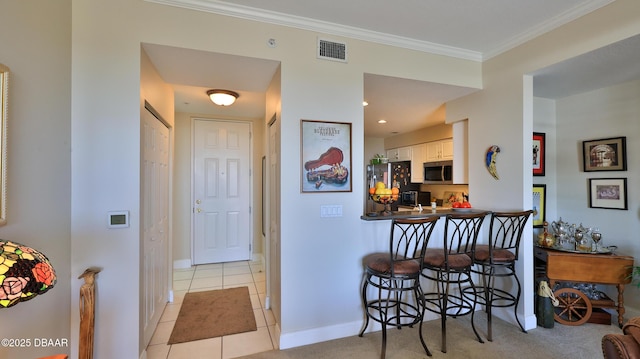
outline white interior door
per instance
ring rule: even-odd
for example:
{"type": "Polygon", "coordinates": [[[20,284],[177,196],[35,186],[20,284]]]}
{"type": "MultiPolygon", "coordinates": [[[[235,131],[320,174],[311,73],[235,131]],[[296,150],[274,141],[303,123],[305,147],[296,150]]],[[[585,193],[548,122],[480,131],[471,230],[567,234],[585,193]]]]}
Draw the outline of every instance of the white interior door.
{"type": "Polygon", "coordinates": [[[251,219],[251,175],[250,171],[251,149],[251,124],[246,122],[207,120],[194,120],[193,142],[194,146],[194,175],[193,198],[194,202],[193,221],[194,225],[193,252],[193,264],[215,263],[251,259],[252,228],[251,219]]]}
{"type": "Polygon", "coordinates": [[[169,241],[168,237],[169,227],[169,153],[170,149],[169,138],[169,129],[150,112],[145,111],[142,115],[142,179],[142,198],[141,221],[143,229],[143,252],[141,298],[142,304],[141,315],[144,345],[148,345],[168,299],[169,287],[169,241]]]}

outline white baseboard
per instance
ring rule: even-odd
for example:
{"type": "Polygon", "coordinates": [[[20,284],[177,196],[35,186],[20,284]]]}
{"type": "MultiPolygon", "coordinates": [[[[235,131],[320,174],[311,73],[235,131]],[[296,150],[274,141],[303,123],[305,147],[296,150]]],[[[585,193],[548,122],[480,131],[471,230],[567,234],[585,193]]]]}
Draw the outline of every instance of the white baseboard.
{"type": "Polygon", "coordinates": [[[286,349],[306,345],[357,335],[362,327],[363,323],[361,320],[356,322],[346,323],[300,331],[292,333],[281,333],[279,339],[279,349],[286,349]]]}
{"type": "MultiPolygon", "coordinates": [[[[362,329],[364,323],[361,319],[353,322],[340,324],[290,333],[280,334],[279,338],[279,349],[286,349],[306,345],[342,338],[358,335],[362,329]]],[[[370,320],[365,334],[379,332],[382,328],[380,323],[370,320]]],[[[429,312],[425,312],[425,316],[424,321],[428,321],[438,319],[439,315],[429,312]]]]}
{"type": "Polygon", "coordinates": [[[191,261],[191,259],[180,259],[178,260],[174,260],[173,265],[173,269],[184,269],[189,268],[192,266],[191,261]]]}
{"type": "MultiPolygon", "coordinates": [[[[526,331],[531,330],[537,328],[537,317],[534,313],[534,315],[526,316],[523,322],[523,325],[526,331]]],[[[517,323],[513,323],[516,324],[517,326],[517,323]]]]}
{"type": "MultiPolygon", "coordinates": [[[[514,313],[514,307],[499,308],[501,307],[494,307],[492,310],[492,316],[498,318],[506,322],[511,323],[518,328],[518,324],[515,318],[514,313]]],[[[531,330],[537,328],[537,318],[535,314],[531,314],[523,318],[520,314],[519,318],[525,330],[531,330]]],[[[483,312],[482,307],[479,309],[477,309],[476,315],[476,319],[479,314],[484,318],[486,318],[486,314],[483,312]]]]}

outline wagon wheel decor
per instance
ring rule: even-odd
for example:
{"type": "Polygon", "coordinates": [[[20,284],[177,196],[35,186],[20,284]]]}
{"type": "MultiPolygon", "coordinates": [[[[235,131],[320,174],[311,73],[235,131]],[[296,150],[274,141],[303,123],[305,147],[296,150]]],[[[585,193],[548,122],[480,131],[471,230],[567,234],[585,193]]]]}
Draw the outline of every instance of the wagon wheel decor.
{"type": "Polygon", "coordinates": [[[592,306],[591,302],[587,296],[579,290],[572,288],[562,288],[553,292],[560,304],[555,307],[554,320],[565,325],[578,326],[588,321],[592,313],[592,306]]]}

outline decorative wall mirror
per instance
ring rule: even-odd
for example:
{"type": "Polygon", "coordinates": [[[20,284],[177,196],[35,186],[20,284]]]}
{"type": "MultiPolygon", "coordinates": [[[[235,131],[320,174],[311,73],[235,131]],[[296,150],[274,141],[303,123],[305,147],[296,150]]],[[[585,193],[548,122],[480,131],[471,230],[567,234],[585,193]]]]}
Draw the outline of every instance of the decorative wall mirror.
{"type": "Polygon", "coordinates": [[[8,110],[9,68],[1,64],[0,65],[0,225],[6,224],[6,206],[7,188],[6,184],[7,176],[7,132],[8,110]]]}

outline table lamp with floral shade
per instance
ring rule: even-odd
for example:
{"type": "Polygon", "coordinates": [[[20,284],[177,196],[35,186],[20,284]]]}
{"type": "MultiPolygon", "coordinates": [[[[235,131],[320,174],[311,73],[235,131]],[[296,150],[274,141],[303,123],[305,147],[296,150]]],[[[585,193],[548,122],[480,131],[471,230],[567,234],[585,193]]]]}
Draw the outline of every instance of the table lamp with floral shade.
{"type": "Polygon", "coordinates": [[[40,252],[32,248],[19,243],[0,239],[0,308],[6,308],[11,307],[20,303],[34,298],[38,295],[43,294],[55,286],[57,278],[54,269],[46,256],[40,252]]]}

